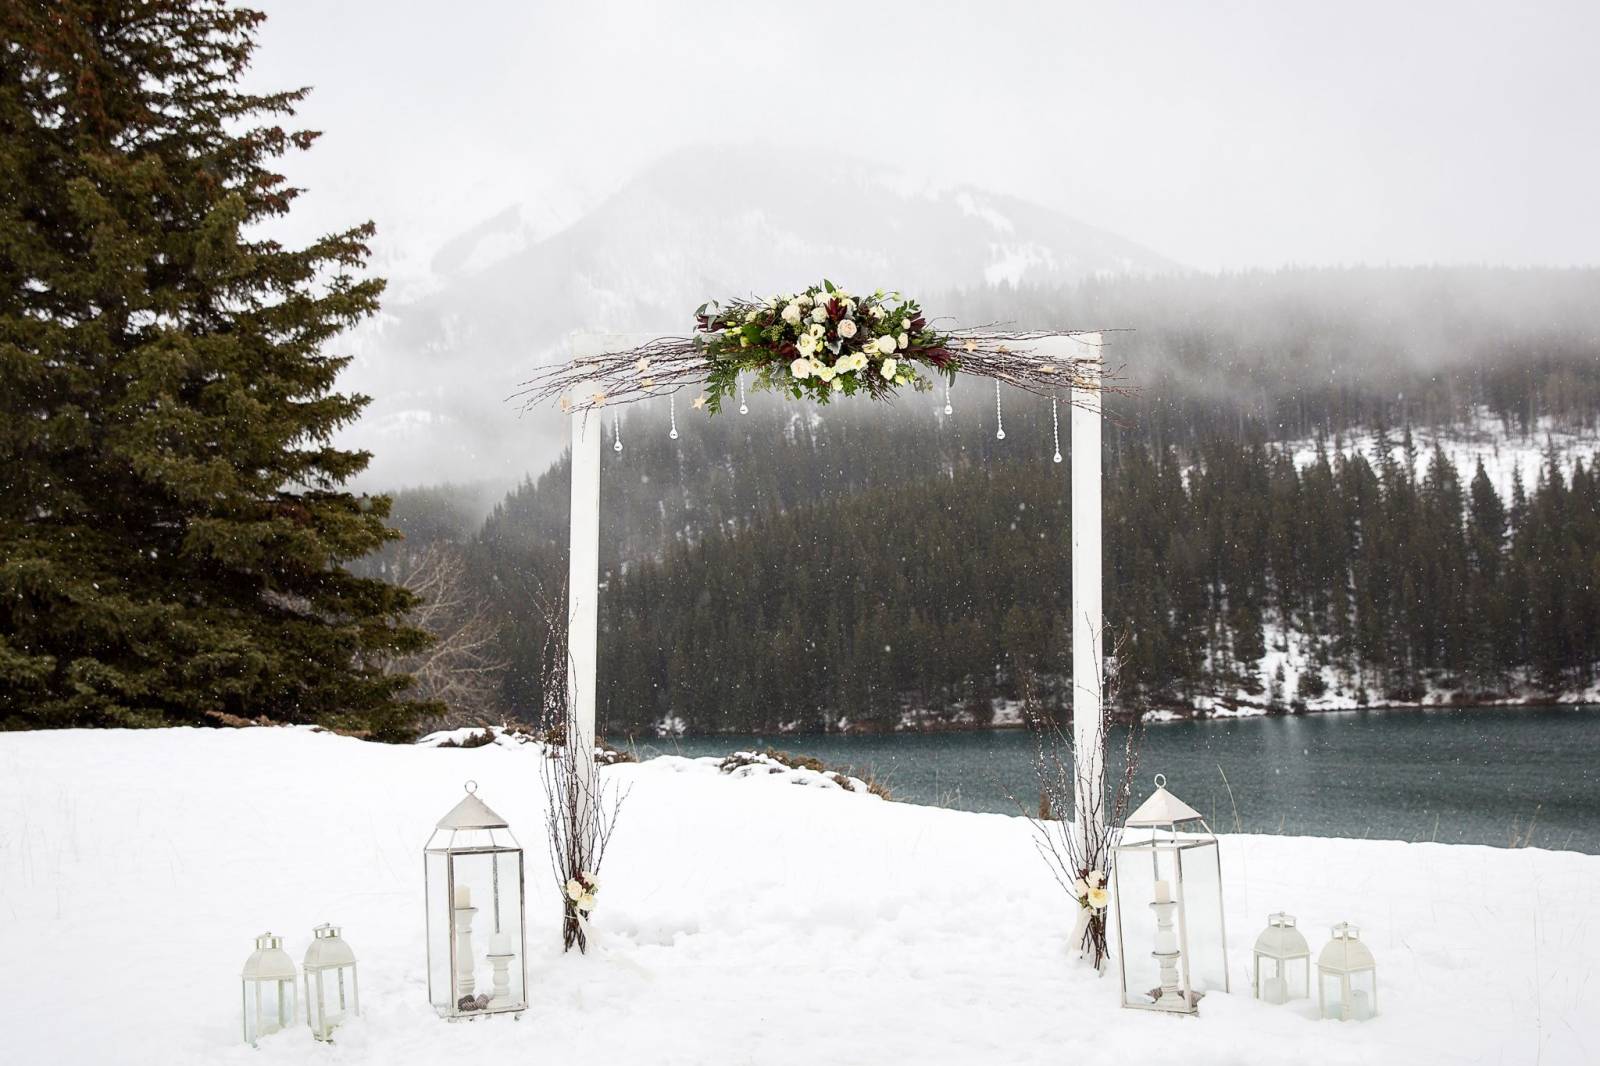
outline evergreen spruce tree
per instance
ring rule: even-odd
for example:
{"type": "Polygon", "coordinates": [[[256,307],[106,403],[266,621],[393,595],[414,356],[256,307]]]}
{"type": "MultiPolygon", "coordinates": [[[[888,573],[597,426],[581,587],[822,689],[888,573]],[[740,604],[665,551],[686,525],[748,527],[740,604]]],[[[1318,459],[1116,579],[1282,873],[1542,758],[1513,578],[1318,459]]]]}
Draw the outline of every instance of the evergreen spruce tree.
{"type": "Polygon", "coordinates": [[[306,90],[253,96],[238,89],[262,15],[215,0],[80,0],[71,4],[9,3],[0,8],[0,723],[10,726],[141,725],[211,721],[216,714],[340,725],[398,738],[419,706],[400,699],[409,679],[383,672],[382,661],[425,645],[426,635],[403,624],[412,596],[382,581],[354,577],[344,566],[397,536],[384,524],[389,502],[342,490],[370,457],[331,445],[333,433],[356,418],[367,399],[333,390],[345,358],[323,352],[332,338],[376,309],[382,281],[361,277],[370,223],[293,250],[253,234],[252,227],[288,211],[298,192],[271,168],[279,155],[309,146],[317,135],[280,128],[306,90]]]}

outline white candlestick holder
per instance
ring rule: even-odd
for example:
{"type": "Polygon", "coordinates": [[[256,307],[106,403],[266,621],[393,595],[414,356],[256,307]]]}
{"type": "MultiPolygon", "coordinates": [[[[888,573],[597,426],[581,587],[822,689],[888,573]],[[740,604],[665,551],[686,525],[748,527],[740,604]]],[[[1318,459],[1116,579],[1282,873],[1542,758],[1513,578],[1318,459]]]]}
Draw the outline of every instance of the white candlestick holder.
{"type": "Polygon", "coordinates": [[[458,998],[474,995],[475,990],[475,968],[473,956],[471,927],[477,908],[469,906],[465,907],[457,906],[455,910],[456,952],[456,990],[458,998]]]}
{"type": "Polygon", "coordinates": [[[1151,954],[1157,960],[1160,971],[1160,987],[1155,1006],[1162,1009],[1186,1012],[1191,1006],[1180,990],[1179,977],[1179,965],[1180,953],[1174,928],[1174,913],[1178,904],[1174,901],[1157,901],[1150,904],[1156,916],[1157,928],[1155,947],[1151,954]]]}
{"type": "Polygon", "coordinates": [[[511,961],[515,958],[514,954],[498,954],[492,953],[487,956],[493,968],[493,982],[491,1006],[502,1005],[510,1003],[510,991],[509,968],[511,961]]]}

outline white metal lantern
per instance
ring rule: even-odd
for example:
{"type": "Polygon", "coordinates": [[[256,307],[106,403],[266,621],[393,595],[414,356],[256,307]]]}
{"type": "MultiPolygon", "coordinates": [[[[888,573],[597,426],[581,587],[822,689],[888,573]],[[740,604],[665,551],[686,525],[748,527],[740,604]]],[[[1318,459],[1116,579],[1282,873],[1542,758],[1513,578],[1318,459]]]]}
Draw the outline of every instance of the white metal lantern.
{"type": "Polygon", "coordinates": [[[1296,917],[1279,911],[1269,916],[1267,928],[1258,936],[1254,948],[1253,988],[1256,997],[1272,1004],[1283,1004],[1294,998],[1309,998],[1310,953],[1308,943],[1296,927],[1296,917]]]}
{"type": "Polygon", "coordinates": [[[1164,774],[1155,776],[1156,790],[1127,820],[1113,855],[1113,894],[1116,906],[1119,963],[1122,977],[1122,1003],[1126,1007],[1193,1014],[1206,991],[1229,989],[1218,841],[1199,813],[1167,790],[1164,774]]]}
{"type": "Polygon", "coordinates": [[[1317,964],[1319,988],[1319,1011],[1322,1017],[1344,1020],[1367,1020],[1377,1013],[1377,989],[1374,957],[1359,936],[1359,928],[1346,922],[1332,927],[1332,938],[1319,955],[1317,964]]]}
{"type": "Polygon", "coordinates": [[[524,858],[507,822],[476,796],[477,782],[466,782],[467,795],[439,821],[425,848],[425,873],[429,999],[441,1016],[453,1019],[509,1012],[517,1014],[526,1009],[524,941],[524,858]]]}
{"type": "Polygon", "coordinates": [[[339,927],[325,923],[315,927],[312,943],[307,949],[303,964],[307,1021],[315,1038],[324,1041],[331,1041],[333,1030],[348,1016],[359,1015],[359,999],[355,956],[341,936],[339,927]]]}
{"type": "Polygon", "coordinates": [[[244,1041],[255,1047],[260,1037],[291,1027],[294,1023],[296,1010],[296,971],[293,961],[282,947],[282,938],[267,932],[255,938],[255,949],[245,962],[241,975],[242,991],[243,1035],[244,1041]]]}

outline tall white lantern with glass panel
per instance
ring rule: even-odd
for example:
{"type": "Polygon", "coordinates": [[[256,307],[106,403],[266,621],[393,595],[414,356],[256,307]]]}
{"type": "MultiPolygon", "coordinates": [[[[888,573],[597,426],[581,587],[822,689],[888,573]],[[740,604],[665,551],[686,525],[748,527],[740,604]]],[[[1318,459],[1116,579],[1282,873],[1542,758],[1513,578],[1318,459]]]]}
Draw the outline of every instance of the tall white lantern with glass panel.
{"type": "Polygon", "coordinates": [[[331,1041],[334,1029],[349,1016],[359,1015],[359,994],[355,956],[347,942],[342,939],[340,928],[324,922],[313,929],[313,939],[304,956],[303,965],[307,1021],[315,1038],[322,1041],[331,1041]]]}
{"type": "Polygon", "coordinates": [[[294,963],[282,946],[282,938],[268,932],[256,937],[254,951],[247,959],[241,971],[242,1003],[242,1028],[244,1041],[255,1047],[261,1037],[287,1029],[294,1024],[296,1013],[296,985],[297,975],[294,963]]]}
{"type": "Polygon", "coordinates": [[[1319,1012],[1322,1017],[1344,1020],[1368,1020],[1377,1013],[1377,988],[1374,956],[1360,938],[1359,928],[1346,922],[1333,926],[1331,939],[1318,956],[1319,1012]]]}
{"type": "Polygon", "coordinates": [[[1254,948],[1253,985],[1256,997],[1272,1004],[1283,1004],[1292,999],[1310,997],[1310,953],[1308,944],[1297,928],[1295,917],[1282,911],[1269,916],[1267,928],[1258,936],[1254,948]]]}
{"type": "Polygon", "coordinates": [[[1193,1014],[1208,991],[1229,989],[1220,867],[1216,838],[1198,812],[1167,790],[1164,774],[1155,776],[1156,790],[1127,820],[1113,855],[1113,893],[1116,909],[1119,963],[1122,980],[1122,1002],[1125,1007],[1193,1014]]]}
{"type": "Polygon", "coordinates": [[[506,821],[476,796],[477,782],[468,781],[464,798],[439,821],[425,848],[425,870],[429,999],[440,1015],[452,1020],[501,1013],[519,1014],[526,1009],[524,943],[524,856],[506,821]]]}

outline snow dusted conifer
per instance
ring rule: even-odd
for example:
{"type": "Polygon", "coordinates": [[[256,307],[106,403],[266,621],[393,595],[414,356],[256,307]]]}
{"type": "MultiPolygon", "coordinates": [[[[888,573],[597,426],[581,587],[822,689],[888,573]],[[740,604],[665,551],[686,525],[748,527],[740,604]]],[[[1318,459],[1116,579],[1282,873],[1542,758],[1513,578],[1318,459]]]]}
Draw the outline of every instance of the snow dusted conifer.
{"type": "Polygon", "coordinates": [[[341,490],[370,456],[331,446],[332,433],[357,417],[367,398],[333,391],[343,358],[322,351],[342,330],[375,311],[383,282],[361,277],[370,223],[293,250],[249,232],[252,225],[287,212],[297,193],[271,166],[287,150],[308,148],[317,134],[280,128],[306,90],[255,96],[238,90],[262,15],[212,0],[85,0],[75,4],[13,3],[0,7],[0,726],[138,725],[210,721],[215,714],[337,724],[398,737],[417,708],[398,699],[409,679],[383,673],[377,659],[414,650],[428,638],[402,621],[413,597],[388,583],[354,577],[343,566],[397,535],[384,525],[389,502],[341,490]]]}

